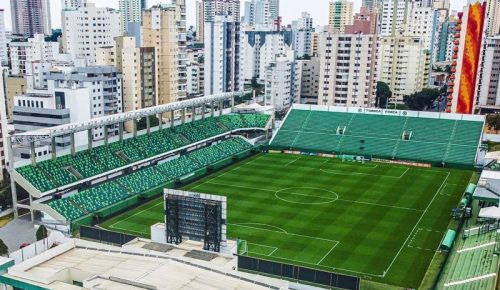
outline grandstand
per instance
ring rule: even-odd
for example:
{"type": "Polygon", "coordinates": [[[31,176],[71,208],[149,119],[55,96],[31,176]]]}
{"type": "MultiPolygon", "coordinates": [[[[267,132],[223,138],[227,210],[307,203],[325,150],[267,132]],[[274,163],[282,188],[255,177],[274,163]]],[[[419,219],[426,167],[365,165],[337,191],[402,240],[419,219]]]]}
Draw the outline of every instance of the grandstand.
{"type": "Polygon", "coordinates": [[[462,290],[469,289],[495,289],[496,284],[499,260],[497,253],[496,231],[493,231],[468,237],[456,247],[452,254],[444,271],[443,277],[438,285],[439,289],[462,290]]]}
{"type": "Polygon", "coordinates": [[[73,221],[77,219],[106,207],[113,205],[130,197],[144,193],[158,187],[162,189],[162,185],[176,180],[184,176],[218,162],[249,150],[254,146],[241,138],[237,137],[227,139],[216,144],[189,153],[180,157],[169,160],[161,164],[137,171],[131,174],[109,181],[103,183],[99,185],[80,192],[67,198],[55,200],[48,203],[48,205],[58,212],[68,221],[73,221]]]}
{"type": "MultiPolygon", "coordinates": [[[[234,107],[224,108],[238,93],[224,94],[199,98],[92,120],[88,123],[63,125],[57,127],[19,134],[8,139],[11,144],[29,146],[33,150],[35,142],[52,143],[53,154],[37,160],[34,154],[29,165],[24,162],[16,162],[12,171],[13,181],[30,193],[30,203],[19,204],[14,197],[14,207],[30,209],[33,217],[33,211],[39,211],[43,213],[42,221],[71,227],[77,221],[84,224],[96,217],[104,217],[134,205],[142,199],[151,197],[161,193],[164,187],[174,186],[176,182],[193,178],[229,163],[235,158],[241,158],[249,154],[254,147],[253,143],[243,137],[238,136],[239,132],[265,132],[270,125],[270,114],[233,114],[234,107]],[[118,124],[120,136],[108,137],[106,129],[104,142],[91,142],[84,148],[75,148],[73,135],[78,132],[90,131],[94,128],[118,124]],[[56,136],[69,136],[72,141],[70,150],[56,153],[54,144],[56,136]],[[149,123],[149,116],[155,116],[164,120],[158,128],[150,128],[149,123]],[[147,129],[141,132],[136,131],[136,122],[141,118],[147,118],[147,129]],[[124,122],[134,122],[134,131],[127,135],[123,133],[124,122]],[[187,120],[186,111],[197,112],[199,107],[205,108],[205,114],[192,114],[187,120]],[[169,115],[168,119],[162,118],[165,113],[169,115]],[[179,115],[181,119],[176,119],[174,115],[179,115]]],[[[17,196],[14,188],[13,197],[17,196]]]]}
{"type": "Polygon", "coordinates": [[[263,129],[269,120],[269,115],[246,117],[239,115],[225,115],[222,121],[218,117],[208,118],[147,134],[117,142],[78,152],[74,156],[66,155],[40,162],[35,165],[28,165],[15,169],[19,173],[39,191],[43,192],[71,184],[79,180],[86,179],[129,164],[160,155],[176,149],[238,129],[254,128],[260,125],[263,129]],[[260,122],[248,123],[245,118],[254,118],[260,122]],[[237,128],[232,125],[233,122],[243,127],[237,128]],[[223,122],[229,122],[226,127],[223,122]]]}
{"type": "Polygon", "coordinates": [[[423,162],[439,165],[449,165],[470,166],[474,165],[484,122],[484,116],[474,116],[390,110],[347,108],[295,105],[270,143],[272,149],[342,154],[350,154],[363,156],[423,162]]]}

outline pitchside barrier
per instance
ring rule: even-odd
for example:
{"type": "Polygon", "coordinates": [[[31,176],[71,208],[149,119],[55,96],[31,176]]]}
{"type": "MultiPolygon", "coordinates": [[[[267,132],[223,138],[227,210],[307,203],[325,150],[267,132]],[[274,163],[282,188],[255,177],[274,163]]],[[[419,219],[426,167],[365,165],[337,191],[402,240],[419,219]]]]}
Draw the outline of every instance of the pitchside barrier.
{"type": "Polygon", "coordinates": [[[84,226],[80,226],[79,231],[80,229],[80,237],[83,238],[98,241],[101,243],[105,243],[119,245],[123,245],[137,238],[136,236],[115,232],[99,228],[84,226]]]}
{"type": "Polygon", "coordinates": [[[356,277],[302,267],[278,262],[270,261],[252,257],[238,255],[238,269],[240,269],[281,277],[279,278],[298,280],[324,286],[343,289],[356,290],[360,290],[360,278],[356,277]]]}

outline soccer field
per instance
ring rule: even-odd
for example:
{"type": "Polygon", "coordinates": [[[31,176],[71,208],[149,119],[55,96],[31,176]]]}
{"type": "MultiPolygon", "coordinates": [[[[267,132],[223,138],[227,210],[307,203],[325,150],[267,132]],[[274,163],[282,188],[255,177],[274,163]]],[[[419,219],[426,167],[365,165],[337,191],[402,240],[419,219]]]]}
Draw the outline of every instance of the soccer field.
{"type": "MultiPolygon", "coordinates": [[[[459,169],[421,168],[368,162],[363,164],[346,162],[336,159],[280,154],[261,154],[250,158],[184,187],[184,190],[228,196],[228,237],[247,241],[247,255],[336,272],[343,273],[398,286],[417,288],[421,281],[435,252],[438,248],[450,220],[450,210],[457,205],[473,172],[459,169]]],[[[106,222],[102,226],[117,231],[148,237],[151,225],[164,219],[163,202],[160,198],[106,222]]]]}

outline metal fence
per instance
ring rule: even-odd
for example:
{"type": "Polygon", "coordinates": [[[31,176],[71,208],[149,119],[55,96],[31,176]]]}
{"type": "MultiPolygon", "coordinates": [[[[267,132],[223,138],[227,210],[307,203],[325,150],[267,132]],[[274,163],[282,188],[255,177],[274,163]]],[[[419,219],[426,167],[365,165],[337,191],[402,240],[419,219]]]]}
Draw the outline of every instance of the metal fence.
{"type": "Polygon", "coordinates": [[[104,229],[92,227],[85,226],[81,226],[79,230],[80,230],[80,237],[83,238],[94,240],[98,241],[102,243],[108,243],[118,245],[123,245],[137,238],[136,236],[110,231],[104,229]]]}
{"type": "Polygon", "coordinates": [[[245,256],[238,256],[238,268],[241,269],[268,274],[286,279],[299,280],[306,282],[313,283],[325,286],[343,289],[356,290],[360,290],[360,278],[356,277],[318,270],[297,266],[251,257],[245,256]]]}

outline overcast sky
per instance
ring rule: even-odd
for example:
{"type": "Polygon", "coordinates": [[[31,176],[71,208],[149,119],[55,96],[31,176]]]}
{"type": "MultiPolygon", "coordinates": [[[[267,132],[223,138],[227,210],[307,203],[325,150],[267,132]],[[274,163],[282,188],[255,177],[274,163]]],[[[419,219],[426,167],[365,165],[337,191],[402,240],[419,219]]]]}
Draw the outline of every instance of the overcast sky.
{"type": "MultiPolygon", "coordinates": [[[[314,25],[326,25],[328,20],[328,4],[330,0],[281,0],[280,4],[280,13],[283,17],[284,23],[288,25],[291,21],[300,17],[301,12],[305,11],[310,13],[314,20],[314,25]]],[[[50,0],[52,17],[51,16],[52,28],[61,28],[61,20],[60,13],[62,0],[50,0]]],[[[0,9],[5,9],[5,22],[7,30],[11,30],[10,0],[0,0],[0,9]]],[[[188,25],[195,25],[195,0],[187,0],[187,19],[188,25]]],[[[118,9],[118,0],[88,0],[96,3],[96,6],[109,7],[118,9]]],[[[466,0],[451,0],[452,9],[459,11],[466,2],[466,0]]],[[[358,11],[361,4],[361,0],[354,0],[355,4],[355,11],[358,11]]],[[[168,2],[170,1],[152,0],[148,0],[150,4],[156,4],[162,2],[168,2]]],[[[244,5],[241,6],[243,10],[244,5]]],[[[241,1],[243,4],[244,0],[241,1]]]]}

